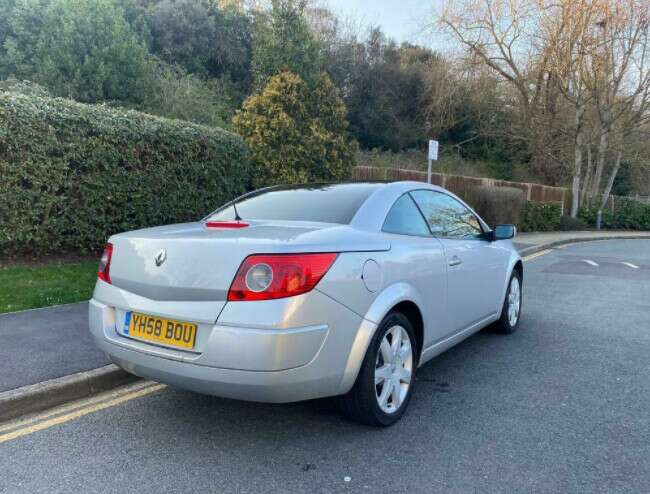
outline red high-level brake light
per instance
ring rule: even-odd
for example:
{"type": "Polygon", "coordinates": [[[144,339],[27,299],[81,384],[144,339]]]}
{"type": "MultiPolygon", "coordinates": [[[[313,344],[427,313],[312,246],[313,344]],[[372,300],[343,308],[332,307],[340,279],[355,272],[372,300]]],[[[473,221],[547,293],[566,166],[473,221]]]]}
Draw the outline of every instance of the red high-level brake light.
{"type": "Polygon", "coordinates": [[[250,226],[247,222],[236,220],[234,221],[209,221],[205,223],[205,227],[209,229],[235,229],[244,228],[250,226]]]}

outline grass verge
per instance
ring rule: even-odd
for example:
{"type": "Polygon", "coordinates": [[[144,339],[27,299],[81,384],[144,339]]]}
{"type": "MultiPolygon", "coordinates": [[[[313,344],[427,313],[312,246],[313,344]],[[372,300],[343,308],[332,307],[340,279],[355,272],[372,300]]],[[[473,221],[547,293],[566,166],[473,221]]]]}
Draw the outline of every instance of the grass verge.
{"type": "Polygon", "coordinates": [[[22,266],[18,265],[0,267],[0,313],[9,312],[88,300],[91,296],[97,276],[97,260],[91,260],[72,263],[56,263],[45,265],[22,266]]]}

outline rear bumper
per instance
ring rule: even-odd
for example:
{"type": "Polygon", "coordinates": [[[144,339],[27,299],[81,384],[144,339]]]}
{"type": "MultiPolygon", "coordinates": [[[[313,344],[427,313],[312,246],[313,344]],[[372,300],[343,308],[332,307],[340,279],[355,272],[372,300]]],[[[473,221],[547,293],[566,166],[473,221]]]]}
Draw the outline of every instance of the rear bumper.
{"type": "MultiPolygon", "coordinates": [[[[199,324],[201,345],[199,353],[164,348],[125,337],[116,331],[116,317],[130,307],[114,307],[106,298],[110,298],[111,288],[96,291],[89,305],[89,318],[90,330],[97,344],[118,366],[135,375],[202,393],[243,400],[267,402],[289,402],[347,393],[353,384],[364,354],[367,336],[374,331],[375,325],[317,291],[310,292],[308,300],[301,300],[300,305],[322,319],[320,324],[314,324],[313,316],[303,320],[307,324],[294,327],[278,324],[274,327],[258,327],[235,326],[228,314],[241,317],[242,307],[234,307],[232,311],[224,310],[216,324],[199,324]],[[104,301],[96,299],[99,294],[104,301]]],[[[284,312],[267,304],[265,314],[270,320],[284,312]]],[[[284,322],[297,322],[284,315],[284,322]]],[[[292,314],[302,311],[292,307],[292,314]]]]}

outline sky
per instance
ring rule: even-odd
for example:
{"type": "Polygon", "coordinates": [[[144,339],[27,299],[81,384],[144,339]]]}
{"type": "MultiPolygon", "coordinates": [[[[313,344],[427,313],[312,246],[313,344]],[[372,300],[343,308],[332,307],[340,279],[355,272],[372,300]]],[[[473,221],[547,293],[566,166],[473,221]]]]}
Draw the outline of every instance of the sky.
{"type": "Polygon", "coordinates": [[[427,22],[431,22],[433,15],[433,7],[436,2],[429,0],[327,0],[324,4],[328,4],[332,11],[345,17],[349,16],[364,26],[373,25],[379,25],[388,36],[399,42],[405,41],[432,46],[431,34],[423,33],[423,28],[427,22]]]}

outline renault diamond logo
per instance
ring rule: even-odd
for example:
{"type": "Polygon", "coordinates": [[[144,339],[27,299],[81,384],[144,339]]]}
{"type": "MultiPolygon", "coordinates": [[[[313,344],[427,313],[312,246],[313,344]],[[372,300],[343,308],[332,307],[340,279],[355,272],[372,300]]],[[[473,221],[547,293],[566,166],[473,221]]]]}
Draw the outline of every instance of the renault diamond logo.
{"type": "Polygon", "coordinates": [[[156,266],[158,266],[162,265],[165,261],[167,257],[167,253],[166,249],[162,248],[154,257],[154,259],[156,266]]]}

